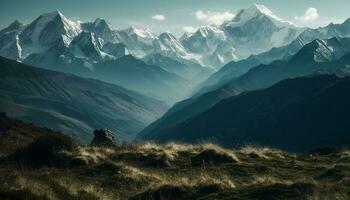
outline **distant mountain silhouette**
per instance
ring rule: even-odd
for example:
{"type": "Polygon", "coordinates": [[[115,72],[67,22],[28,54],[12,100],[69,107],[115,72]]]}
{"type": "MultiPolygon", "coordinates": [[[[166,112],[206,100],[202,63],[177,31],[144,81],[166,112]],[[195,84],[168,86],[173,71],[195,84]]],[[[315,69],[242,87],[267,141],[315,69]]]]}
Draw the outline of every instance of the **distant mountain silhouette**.
{"type": "Polygon", "coordinates": [[[220,102],[207,111],[193,118],[169,128],[165,130],[160,134],[153,137],[151,139],[162,142],[171,141],[177,141],[193,143],[207,140],[214,141],[227,146],[247,144],[254,144],[270,146],[295,151],[302,151],[328,145],[335,145],[339,146],[350,143],[348,116],[350,112],[350,77],[340,78],[334,75],[317,75],[313,77],[304,77],[284,80],[269,88],[245,93],[224,100],[220,102]]]}
{"type": "Polygon", "coordinates": [[[348,67],[350,63],[350,38],[333,38],[328,40],[316,40],[306,45],[291,58],[286,61],[276,61],[267,65],[260,65],[253,68],[241,76],[230,81],[221,87],[213,91],[205,93],[199,96],[194,96],[188,99],[178,103],[173,107],[160,119],[150,125],[139,134],[142,139],[142,135],[154,135],[150,138],[156,138],[158,134],[161,134],[169,128],[196,116],[204,112],[222,100],[239,94],[243,92],[266,88],[271,86],[285,79],[310,75],[321,70],[327,70],[334,71],[348,67]]]}

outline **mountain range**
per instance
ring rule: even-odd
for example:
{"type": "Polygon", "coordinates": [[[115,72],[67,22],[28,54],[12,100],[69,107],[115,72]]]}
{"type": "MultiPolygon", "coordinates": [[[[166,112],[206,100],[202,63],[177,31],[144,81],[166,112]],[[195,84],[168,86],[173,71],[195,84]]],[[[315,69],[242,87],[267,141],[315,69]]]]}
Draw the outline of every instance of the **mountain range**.
{"type": "MultiPolygon", "coordinates": [[[[139,59],[142,59],[153,54],[158,54],[176,61],[190,65],[198,64],[207,67],[216,69],[233,60],[239,60],[248,57],[253,54],[261,53],[270,49],[288,44],[298,36],[305,28],[299,28],[288,22],[284,21],[273,14],[269,9],[262,5],[253,4],[253,6],[241,10],[233,20],[226,22],[219,26],[210,25],[201,27],[194,33],[186,33],[179,39],[169,32],[165,32],[157,35],[147,28],[140,28],[133,26],[124,30],[116,30],[104,19],[98,18],[93,22],[76,22],[67,18],[59,11],[44,14],[40,16],[30,24],[24,25],[16,21],[4,30],[1,36],[6,35],[13,39],[6,41],[6,48],[0,50],[0,55],[23,60],[27,59],[30,55],[44,53],[48,50],[52,50],[63,46],[68,48],[73,57],[82,59],[85,63],[85,67],[102,60],[117,59],[123,54],[130,54],[139,59]],[[107,44],[124,44],[114,48],[119,50],[118,55],[109,51],[110,47],[102,48],[107,44]],[[89,47],[83,47],[76,43],[84,43],[91,40],[93,44],[89,47]],[[91,58],[90,53],[94,53],[95,58],[91,58]],[[74,39],[76,45],[70,44],[74,39]]],[[[71,62],[72,57],[60,53],[61,59],[68,63],[71,62]]]]}
{"type": "MultiPolygon", "coordinates": [[[[299,27],[274,15],[271,10],[262,5],[256,4],[241,10],[230,20],[224,22],[220,25],[209,25],[200,27],[192,33],[185,33],[179,38],[168,32],[156,34],[149,29],[132,26],[122,30],[113,28],[106,19],[98,18],[91,22],[80,22],[69,19],[58,11],[42,14],[32,22],[25,25],[17,21],[0,31],[0,52],[3,75],[1,90],[1,110],[9,112],[11,116],[63,131],[83,140],[87,140],[93,128],[102,127],[110,127],[123,135],[122,139],[132,140],[139,133],[135,140],[153,140],[163,142],[174,140],[185,142],[197,142],[203,139],[213,139],[224,145],[252,142],[255,136],[256,142],[263,145],[283,144],[278,135],[282,130],[271,126],[263,127],[264,123],[283,123],[277,120],[266,121],[254,115],[263,112],[266,119],[276,118],[275,109],[279,111],[287,106],[298,107],[300,102],[290,102],[285,99],[279,99],[281,104],[271,105],[269,112],[252,104],[246,104],[241,100],[259,103],[260,99],[266,101],[275,101],[269,97],[281,98],[288,95],[289,90],[296,91],[289,96],[304,102],[313,96],[327,90],[328,84],[336,84],[346,82],[347,78],[337,78],[330,76],[301,77],[323,73],[347,76],[349,71],[350,57],[350,18],[340,24],[330,24],[324,27],[314,28],[299,27]],[[268,138],[277,137],[273,142],[263,139],[254,133],[260,128],[269,133],[268,138]],[[294,87],[301,87],[302,83],[311,85],[299,90],[294,87]],[[275,90],[282,84],[285,91],[275,90]],[[249,111],[255,109],[259,112],[250,115],[249,111]],[[314,83],[321,87],[314,88],[314,83]],[[227,112],[222,111],[226,105],[227,112]],[[240,120],[238,116],[245,116],[240,120]],[[212,127],[206,128],[209,123],[212,127]],[[248,128],[249,123],[254,124],[248,128]],[[239,112],[233,112],[237,108],[239,112]]],[[[289,119],[286,113],[279,113],[280,119],[289,119]]],[[[313,103],[323,103],[325,100],[318,97],[313,103]]],[[[331,111],[317,107],[319,113],[331,111]]],[[[294,145],[296,151],[303,147],[294,145]]],[[[296,117],[305,113],[293,113],[296,117]]],[[[299,130],[306,134],[305,130],[299,130]]]]}
{"type": "Polygon", "coordinates": [[[296,38],[305,29],[297,27],[290,23],[283,20],[276,16],[265,6],[255,4],[247,8],[240,10],[236,16],[231,21],[227,21],[219,26],[210,26],[200,27],[194,34],[183,36],[181,40],[183,44],[190,52],[200,55],[203,64],[212,66],[218,69],[223,65],[233,60],[240,60],[248,57],[251,55],[261,53],[271,49],[271,48],[283,46],[288,44],[296,38]]]}
{"type": "Polygon", "coordinates": [[[82,141],[87,142],[91,141],[94,129],[107,127],[116,132],[120,140],[132,140],[139,131],[147,125],[161,116],[168,108],[166,104],[160,101],[129,90],[119,86],[91,79],[82,78],[74,75],[37,68],[26,65],[0,57],[0,110],[13,117],[37,124],[38,125],[62,131],[82,141]]]}
{"type": "Polygon", "coordinates": [[[252,68],[261,64],[269,64],[274,61],[279,60],[288,60],[295,54],[305,45],[317,39],[329,39],[334,37],[341,38],[345,38],[350,37],[350,18],[341,24],[334,24],[332,23],[325,27],[321,27],[313,29],[309,28],[305,30],[294,40],[290,43],[284,46],[279,47],[275,47],[270,50],[256,55],[252,55],[246,59],[238,61],[233,61],[224,66],[218,71],[212,75],[206,80],[197,86],[197,95],[200,94],[211,91],[220,87],[229,81],[242,75],[247,72],[252,68]]]}
{"type": "MultiPolygon", "coordinates": [[[[72,73],[81,76],[98,78],[101,80],[119,84],[129,89],[135,90],[148,95],[156,97],[171,104],[185,97],[190,88],[189,80],[185,80],[188,76],[186,70],[181,72],[186,74],[176,74],[171,71],[166,71],[161,67],[152,65],[152,63],[148,65],[141,60],[133,59],[130,58],[130,52],[133,52],[133,57],[139,56],[136,52],[132,45],[136,48],[141,47],[145,40],[139,38],[141,34],[149,36],[145,33],[132,27],[129,31],[115,31],[108,22],[99,18],[93,22],[81,23],[75,22],[67,18],[60,11],[43,14],[31,23],[26,26],[16,21],[0,32],[0,40],[3,45],[0,51],[0,55],[23,62],[27,64],[57,71],[72,73]],[[149,84],[140,84],[140,78],[148,79],[149,84]],[[120,73],[124,78],[130,76],[124,81],[119,81],[120,73]],[[107,74],[114,77],[112,81],[110,77],[101,76],[101,74],[107,74]],[[171,95],[165,91],[175,91],[171,95]],[[121,73],[120,69],[129,69],[121,73]],[[144,76],[138,76],[141,72],[144,76]],[[150,92],[151,88],[157,88],[155,89],[150,92]],[[135,44],[130,40],[134,39],[135,44]],[[111,65],[115,66],[111,70],[111,65]],[[126,43],[120,43],[121,40],[126,43]],[[131,77],[137,75],[134,79],[131,77]],[[143,90],[147,86],[147,90],[143,90]]],[[[199,76],[198,82],[209,76],[212,70],[203,67],[197,64],[190,65],[191,73],[199,76]],[[199,77],[203,75],[203,79],[199,77]]],[[[163,50],[165,45],[171,49],[173,36],[169,34],[163,34],[157,38],[159,48],[163,50]]],[[[181,63],[166,57],[172,62],[183,67],[192,63],[191,61],[181,63]]],[[[153,40],[151,44],[156,43],[153,40]]]]}
{"type": "MultiPolygon", "coordinates": [[[[17,20],[0,30],[0,199],[83,200],[114,199],[143,200],[210,200],[214,199],[259,200],[350,200],[350,125],[348,117],[350,113],[350,18],[338,24],[331,23],[322,27],[300,27],[277,16],[266,6],[257,4],[238,10],[227,6],[248,4],[245,0],[217,1],[152,1],[148,0],[126,1],[88,1],[84,0],[64,1],[10,1],[1,2],[0,23],[14,17],[22,17],[26,25],[17,20]],[[147,24],[151,27],[173,30],[189,30],[176,36],[169,31],[153,32],[149,27],[127,26],[122,28],[114,27],[108,20],[92,15],[99,14],[114,17],[113,21],[123,26],[129,22],[133,24],[147,24]],[[71,16],[66,16],[59,11],[47,11],[47,9],[65,9],[71,16]],[[37,13],[39,9],[46,11],[30,20],[25,18],[37,13]]],[[[302,1],[267,1],[269,5],[280,8],[279,12],[300,24],[317,25],[332,19],[338,20],[346,15],[350,0],[326,1],[302,1]],[[308,6],[305,14],[298,12],[308,6]]]]}
{"type": "Polygon", "coordinates": [[[151,139],[161,142],[172,141],[178,141],[188,143],[196,143],[206,141],[216,142],[222,145],[231,146],[240,146],[248,144],[258,145],[281,148],[291,151],[305,151],[322,146],[341,146],[350,144],[350,136],[346,133],[350,128],[346,120],[346,117],[350,111],[349,100],[350,102],[350,77],[341,78],[334,75],[317,75],[310,77],[303,77],[284,80],[269,88],[245,93],[240,95],[228,98],[218,103],[203,113],[184,122],[170,127],[151,139]]]}
{"type": "Polygon", "coordinates": [[[180,102],[174,106],[161,118],[147,127],[140,133],[141,137],[148,134],[150,138],[157,138],[158,134],[162,134],[172,127],[184,122],[204,112],[222,100],[239,94],[243,92],[261,89],[269,87],[277,83],[282,80],[295,77],[310,75],[321,70],[331,70],[335,71],[341,69],[347,68],[350,63],[349,55],[350,51],[349,45],[350,39],[348,38],[334,38],[326,40],[316,40],[306,45],[297,53],[288,60],[276,61],[267,65],[262,64],[252,68],[248,72],[237,78],[233,79],[223,86],[219,88],[201,95],[195,96],[180,102]]]}
{"type": "MultiPolygon", "coordinates": [[[[102,71],[96,68],[106,65],[110,66],[112,62],[118,68],[134,68],[127,65],[132,63],[114,61],[129,55],[154,67],[144,67],[171,78],[167,81],[161,78],[153,80],[152,76],[144,78],[153,81],[152,86],[168,82],[162,89],[150,93],[151,87],[144,94],[153,96],[171,104],[190,96],[193,89],[211,86],[206,92],[218,87],[214,83],[218,83],[220,87],[230,78],[239,76],[258,64],[268,64],[274,60],[287,58],[296,53],[304,45],[315,39],[327,39],[335,36],[342,37],[349,36],[349,20],[341,24],[331,24],[326,27],[315,29],[297,27],[291,23],[283,20],[275,15],[266,6],[255,4],[247,8],[240,10],[234,18],[219,25],[211,25],[200,27],[193,33],[186,33],[179,39],[169,32],[165,32],[157,35],[149,29],[132,26],[123,30],[116,30],[106,19],[98,18],[92,22],[80,22],[69,19],[58,11],[42,14],[32,22],[26,25],[16,21],[0,32],[0,56],[20,61],[35,66],[75,74],[81,76],[91,77],[110,82],[110,78],[102,76],[97,71],[102,71]],[[215,70],[220,69],[226,62],[228,64],[204,82],[215,70]],[[175,87],[180,89],[169,95],[168,91],[173,91],[175,87]],[[200,82],[204,83],[198,86],[200,82]]],[[[140,84],[137,79],[128,79],[127,83],[123,81],[112,82],[133,90],[143,93],[145,86],[140,84]]],[[[140,73],[131,70],[128,76],[140,73]]]]}

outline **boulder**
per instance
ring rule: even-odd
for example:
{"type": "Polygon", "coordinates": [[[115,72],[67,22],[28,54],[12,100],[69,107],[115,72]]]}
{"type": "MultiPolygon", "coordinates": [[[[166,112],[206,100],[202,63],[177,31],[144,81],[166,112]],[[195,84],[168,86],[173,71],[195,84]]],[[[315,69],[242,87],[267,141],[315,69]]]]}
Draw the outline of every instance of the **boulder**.
{"type": "Polygon", "coordinates": [[[91,143],[92,146],[103,147],[114,147],[116,146],[116,142],[115,137],[113,132],[107,129],[98,129],[94,131],[94,137],[91,143]]]}

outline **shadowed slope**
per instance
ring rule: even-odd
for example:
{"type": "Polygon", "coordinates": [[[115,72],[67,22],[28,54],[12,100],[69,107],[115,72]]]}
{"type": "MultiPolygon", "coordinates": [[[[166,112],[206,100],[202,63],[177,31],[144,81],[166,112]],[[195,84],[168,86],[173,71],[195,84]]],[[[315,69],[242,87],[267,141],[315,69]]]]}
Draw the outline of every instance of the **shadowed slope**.
{"type": "Polygon", "coordinates": [[[7,112],[9,116],[15,117],[44,126],[64,131],[69,134],[84,141],[89,141],[92,137],[92,129],[108,127],[124,135],[119,136],[124,139],[132,139],[137,132],[149,123],[153,121],[163,114],[167,107],[164,103],[118,86],[91,79],[86,79],[73,75],[31,67],[20,63],[2,58],[0,58],[0,110],[7,112]]]}

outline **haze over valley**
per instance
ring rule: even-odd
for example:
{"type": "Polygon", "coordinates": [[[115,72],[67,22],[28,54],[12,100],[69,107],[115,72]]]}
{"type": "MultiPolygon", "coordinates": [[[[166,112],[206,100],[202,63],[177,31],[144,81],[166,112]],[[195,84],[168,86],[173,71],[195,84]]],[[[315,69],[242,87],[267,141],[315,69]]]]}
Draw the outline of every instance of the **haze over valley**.
{"type": "MultiPolygon", "coordinates": [[[[321,0],[314,6],[298,0],[294,3],[241,1],[230,2],[223,0],[215,2],[204,0],[201,5],[196,1],[161,2],[153,0],[153,8],[148,1],[127,2],[115,1],[97,2],[93,1],[80,4],[76,0],[69,5],[67,1],[44,3],[40,6],[40,14],[30,9],[33,5],[29,1],[20,3],[17,11],[3,10],[0,34],[0,166],[0,199],[235,199],[349,199],[350,128],[347,118],[350,108],[350,15],[344,11],[350,5],[347,1],[337,0],[334,5],[325,0],[321,0]],[[119,3],[113,12],[108,7],[119,3]],[[99,17],[109,15],[111,19],[99,17]],[[9,24],[9,18],[16,19],[9,24]]],[[[11,9],[18,0],[0,3],[1,7],[11,9]]]]}

